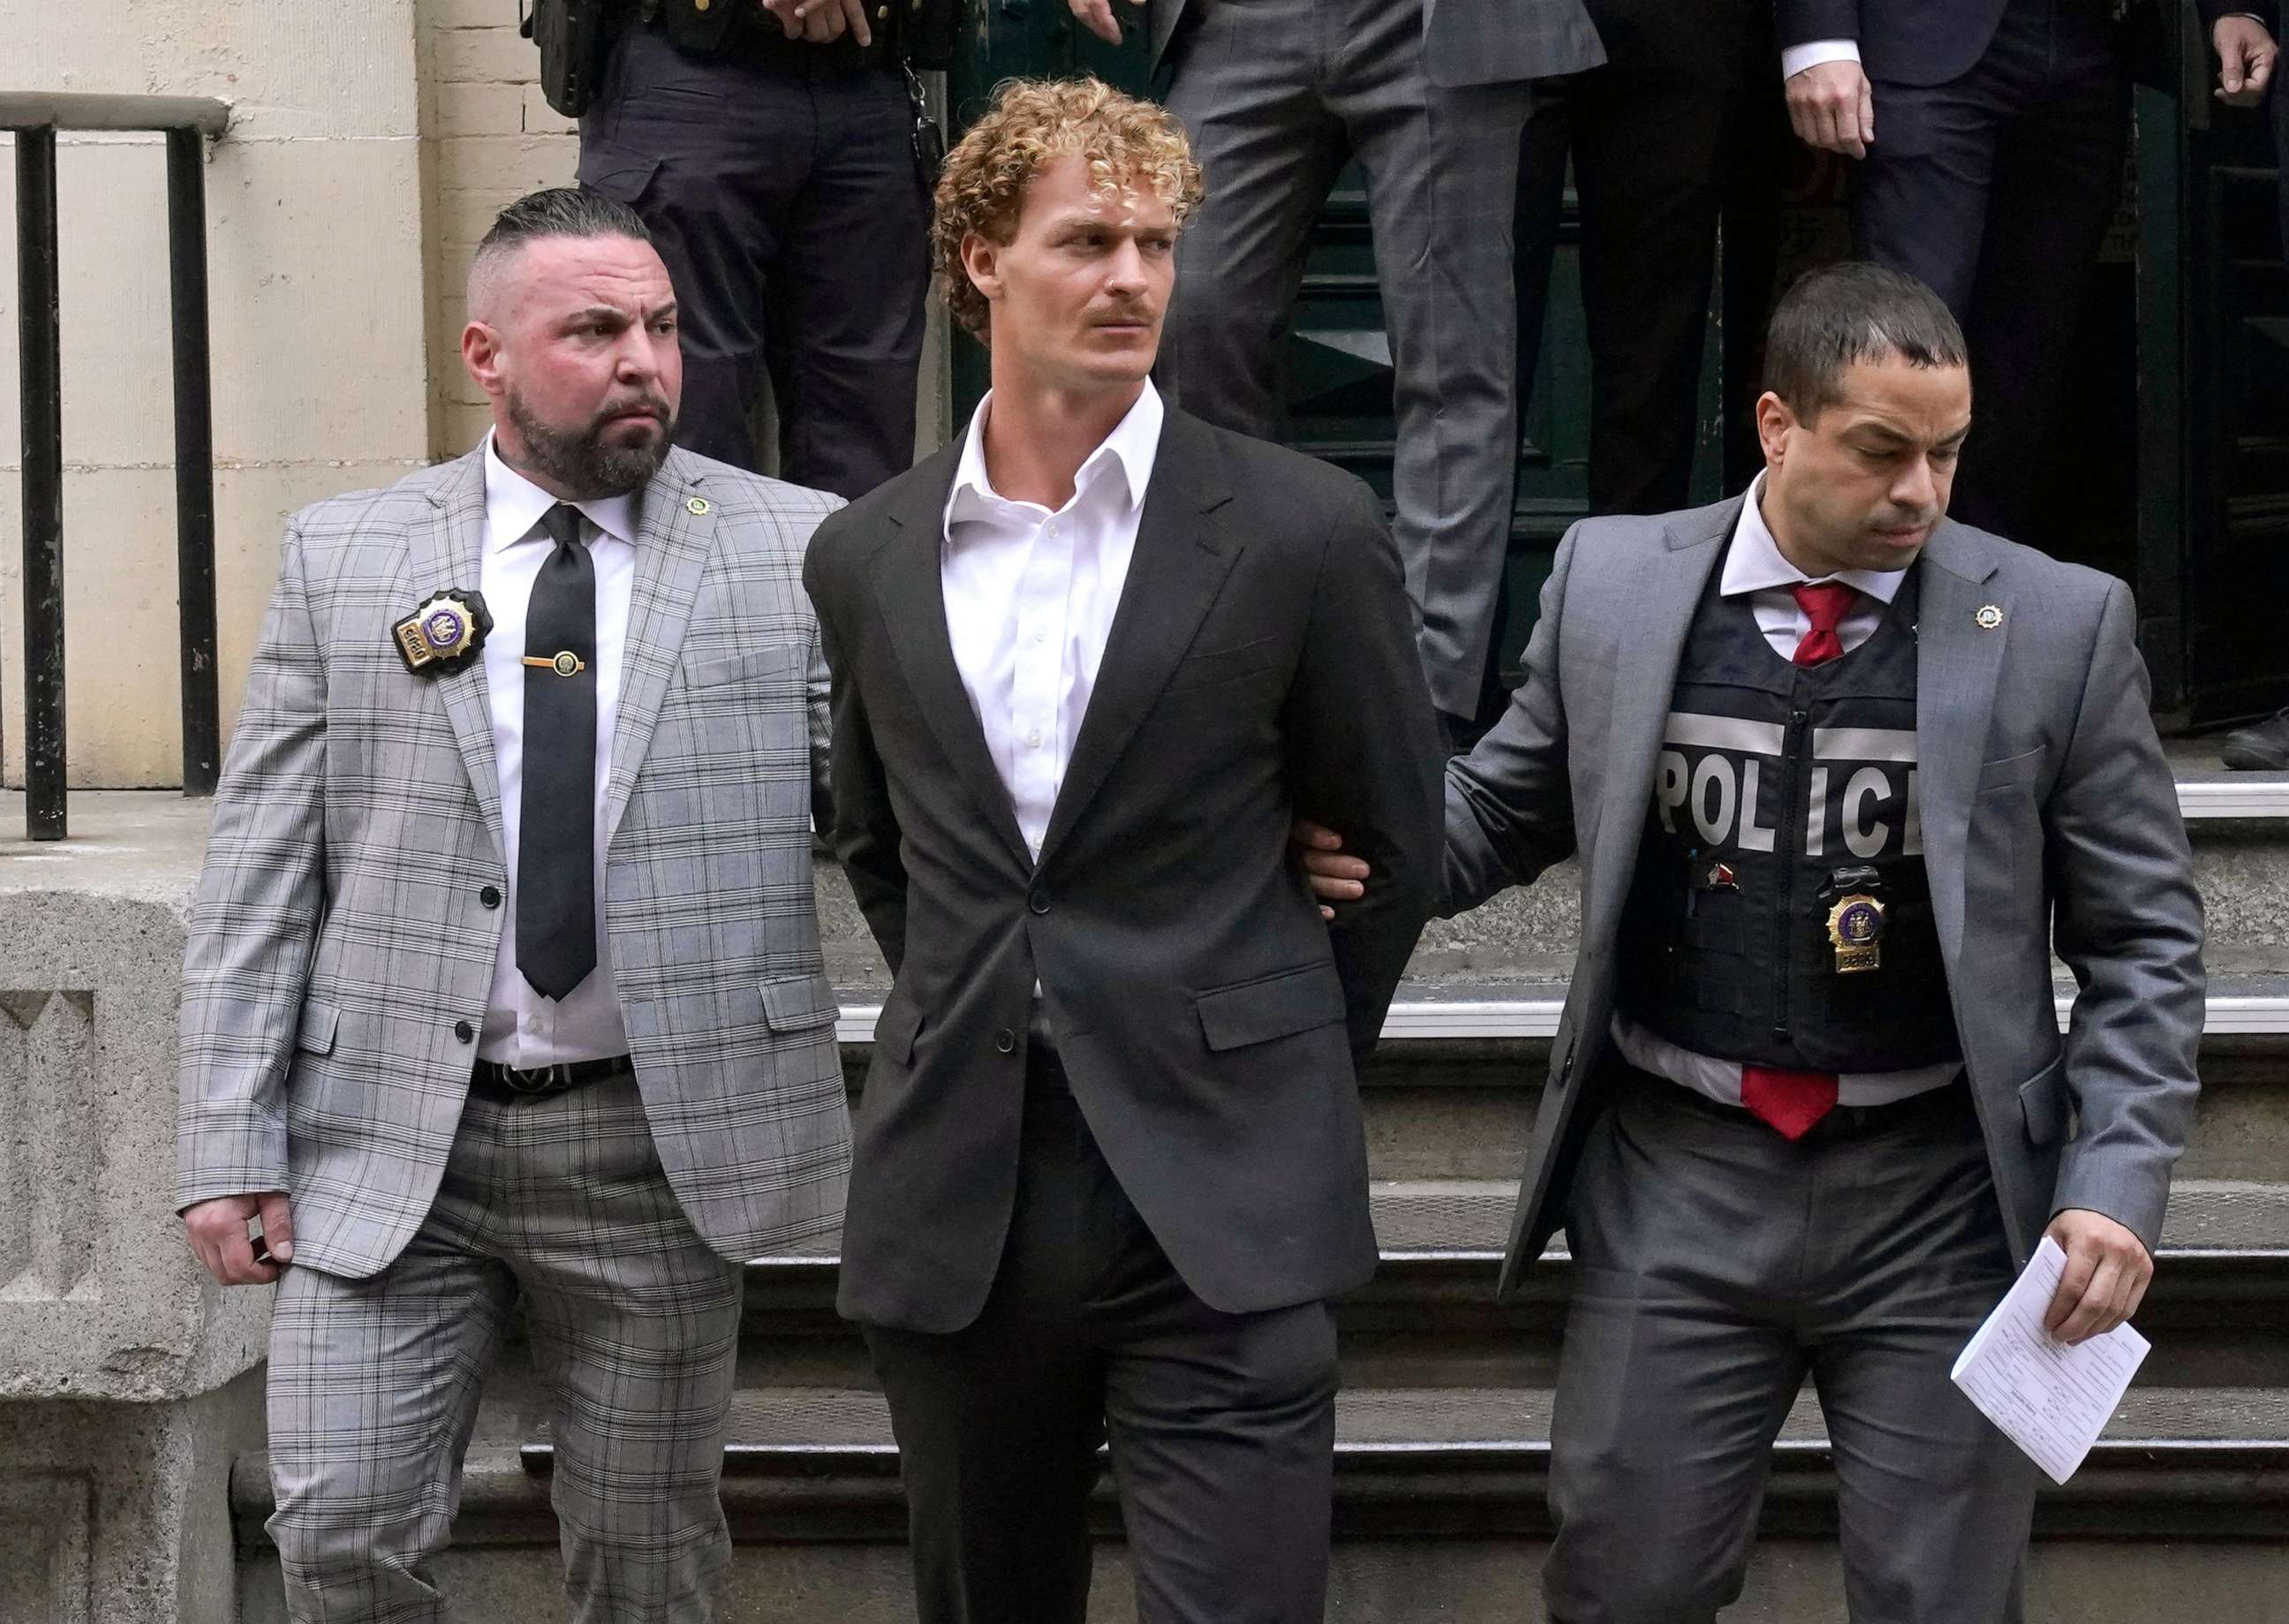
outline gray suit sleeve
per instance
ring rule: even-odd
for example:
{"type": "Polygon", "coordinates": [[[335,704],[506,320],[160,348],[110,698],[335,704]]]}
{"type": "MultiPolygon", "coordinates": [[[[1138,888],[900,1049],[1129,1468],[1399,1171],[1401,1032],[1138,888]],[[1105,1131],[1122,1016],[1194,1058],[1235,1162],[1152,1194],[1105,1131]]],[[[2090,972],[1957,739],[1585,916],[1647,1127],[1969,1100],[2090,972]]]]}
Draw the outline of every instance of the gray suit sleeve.
{"type": "Polygon", "coordinates": [[[1439,912],[1447,918],[1478,905],[1509,886],[1530,882],[1546,868],[1571,855],[1575,848],[1567,721],[1559,678],[1559,642],[1564,600],[1581,529],[1577,523],[1561,542],[1525,657],[1526,678],[1501,720],[1468,755],[1448,762],[1445,784],[1445,844],[1439,912]]]}
{"type": "Polygon", "coordinates": [[[2133,642],[2133,615],[2127,589],[2114,582],[2105,601],[2075,731],[2045,811],[2046,864],[2054,901],[2054,945],[2078,983],[2065,1049],[2062,1077],[2077,1104],[2080,1124],[2062,1158],[2053,1207],[2098,1211],[2133,1230],[2150,1251],[2157,1245],[2173,1166],[2186,1143],[2199,1093],[2195,1058],[2204,1018],[2203,911],[2173,780],[2149,715],[2148,674],[2133,642]]]}
{"type": "Polygon", "coordinates": [[[207,851],[189,921],[179,1019],[177,1210],[213,1198],[286,1189],[288,1168],[284,1093],[324,896],[325,681],[320,646],[307,601],[299,523],[286,533],[277,579],[250,674],[247,694],[214,801],[207,851]]]}

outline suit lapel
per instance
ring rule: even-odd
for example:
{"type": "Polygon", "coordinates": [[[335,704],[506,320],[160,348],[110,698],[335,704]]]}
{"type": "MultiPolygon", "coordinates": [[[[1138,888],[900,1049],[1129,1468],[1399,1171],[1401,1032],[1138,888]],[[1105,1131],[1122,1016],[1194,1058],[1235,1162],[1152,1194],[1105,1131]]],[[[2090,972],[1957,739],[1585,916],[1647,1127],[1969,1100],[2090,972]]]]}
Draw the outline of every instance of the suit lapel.
{"type": "Polygon", "coordinates": [[[1585,941],[1607,943],[1617,927],[1651,794],[1655,760],[1662,742],[1686,638],[1711,569],[1719,565],[1743,506],[1737,500],[1679,517],[1668,532],[1665,550],[1642,561],[1635,580],[1616,608],[1629,617],[1614,683],[1606,739],[1597,840],[1587,895],[1591,913],[1584,922],[1585,941]]]}
{"type": "Polygon", "coordinates": [[[608,842],[620,822],[656,727],[669,684],[678,665],[683,637],[714,539],[715,507],[698,494],[706,476],[690,477],[686,455],[674,451],[642,493],[627,629],[624,646],[604,819],[605,838],[608,842]]]}
{"type": "Polygon", "coordinates": [[[945,508],[968,431],[917,470],[888,514],[897,531],[873,560],[873,577],[884,629],[925,722],[980,810],[1025,868],[1033,864],[953,656],[941,578],[945,508]]]}
{"type": "Polygon", "coordinates": [[[1241,551],[1243,544],[1206,516],[1231,498],[1219,453],[1207,427],[1171,409],[1165,422],[1129,569],[1084,719],[1063,777],[1041,850],[1045,864],[1086,809],[1170,678],[1241,551]]]}
{"type": "Polygon", "coordinates": [[[1920,555],[1918,611],[1918,802],[1935,920],[1946,961],[1953,965],[1964,935],[1966,845],[1978,770],[1991,720],[1998,675],[2010,632],[2013,606],[2008,593],[1990,580],[2000,561],[1997,551],[1979,533],[1943,521],[1920,555]],[[2000,619],[1991,627],[1982,624],[1983,609],[1999,610],[2000,619]]]}
{"type": "MultiPolygon", "coordinates": [[[[430,525],[409,537],[409,566],[415,597],[403,607],[406,613],[438,592],[479,590],[486,519],[483,446],[454,463],[430,495],[435,508],[430,525]]],[[[498,773],[483,661],[480,657],[434,679],[448,715],[460,755],[497,852],[505,852],[498,773]]]]}

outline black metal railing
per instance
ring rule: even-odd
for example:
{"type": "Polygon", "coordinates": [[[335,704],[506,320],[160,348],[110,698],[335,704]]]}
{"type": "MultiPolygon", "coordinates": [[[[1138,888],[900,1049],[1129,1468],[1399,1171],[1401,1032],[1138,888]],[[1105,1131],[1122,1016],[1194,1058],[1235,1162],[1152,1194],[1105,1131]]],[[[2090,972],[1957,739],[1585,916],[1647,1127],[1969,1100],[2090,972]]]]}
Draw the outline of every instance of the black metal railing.
{"type": "Polygon", "coordinates": [[[201,98],[0,92],[0,130],[13,132],[16,157],[25,657],[26,834],[35,841],[66,838],[67,818],[62,433],[57,143],[59,131],[151,131],[164,135],[168,188],[184,793],[211,794],[219,772],[220,733],[216,663],[213,470],[203,170],[205,140],[223,134],[230,116],[227,103],[201,98]]]}

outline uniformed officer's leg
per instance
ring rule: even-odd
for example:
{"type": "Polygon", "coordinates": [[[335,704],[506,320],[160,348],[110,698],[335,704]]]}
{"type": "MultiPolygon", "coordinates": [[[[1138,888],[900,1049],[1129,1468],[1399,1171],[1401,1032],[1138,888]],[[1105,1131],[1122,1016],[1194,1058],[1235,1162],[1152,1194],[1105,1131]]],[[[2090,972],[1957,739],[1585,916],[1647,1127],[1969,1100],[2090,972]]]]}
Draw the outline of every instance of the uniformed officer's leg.
{"type": "Polygon", "coordinates": [[[2038,1475],[2033,1465],[1979,1413],[1948,1378],[1953,1362],[2014,1278],[1979,1128],[1967,1095],[1955,1091],[1879,1134],[1832,1146],[1813,1202],[1814,1258],[1826,1278],[1811,1325],[1814,1376],[1832,1443],[1838,1481],[1847,1596],[1853,1624],[2001,1624],[2020,1618],[2019,1567],[2025,1550],[2038,1475]]]}
{"type": "Polygon", "coordinates": [[[780,250],[781,219],[803,185],[818,134],[808,77],[786,69],[680,53],[648,28],[631,27],[616,44],[597,101],[581,121],[580,183],[630,205],[643,219],[671,278],[678,303],[683,381],[676,442],[692,450],[745,468],[760,464],[749,419],[766,384],[763,288],[780,250]]]}
{"type": "Polygon", "coordinates": [[[876,69],[813,80],[820,140],[806,187],[786,215],[770,300],[770,358],[782,450],[781,476],[794,482],[855,498],[913,465],[917,386],[929,280],[929,202],[913,146],[913,114],[902,74],[876,69]]]}
{"type": "Polygon", "coordinates": [[[2080,318],[2100,249],[2115,216],[2130,124],[2128,85],[2099,19],[2069,16],[2062,31],[2080,42],[2071,53],[2062,37],[2045,92],[2015,117],[1997,150],[1985,244],[1967,335],[1978,418],[1958,472],[1950,512],[1960,519],[2038,547],[2069,549],[2081,539],[2056,517],[2051,474],[2061,442],[2062,415],[2083,340],[2080,318]]]}
{"type": "Polygon", "coordinates": [[[276,1508],[267,1526],[280,1554],[289,1614],[299,1624],[433,1624],[447,1615],[429,1564],[448,1544],[465,1453],[477,1412],[481,1386],[516,1294],[510,1270],[479,1250],[492,1169],[489,1147],[464,1127],[432,1212],[404,1251],[377,1276],[352,1281],[297,1265],[282,1273],[273,1308],[267,1389],[268,1456],[276,1508]]]}
{"type": "Polygon", "coordinates": [[[1574,151],[1582,220],[1581,287],[1592,361],[1588,500],[1591,513],[1656,513],[1687,506],[1698,427],[1705,329],[1718,251],[1719,215],[1753,98],[1777,96],[1769,44],[1770,11],[1758,0],[1711,0],[1688,26],[1667,25],[1634,31],[1607,66],[1582,76],[1574,151]]]}
{"type": "Polygon", "coordinates": [[[1222,427],[1277,439],[1286,425],[1284,338],[1299,288],[1309,233],[1345,155],[1343,131],[1318,95],[1320,0],[1265,0],[1261,4],[1216,6],[1172,47],[1173,76],[1166,103],[1186,128],[1205,178],[1207,199],[1179,240],[1176,278],[1156,378],[1174,403],[1222,427]]]}
{"type": "Polygon", "coordinates": [[[1393,528],[1411,595],[1421,610],[1420,646],[1434,702],[1444,715],[1468,721],[1479,714],[1511,533],[1518,449],[1512,247],[1519,147],[1531,93],[1525,83],[1444,89],[1429,84],[1420,62],[1421,6],[1416,0],[1348,0],[1332,98],[1367,171],[1376,266],[1392,362],[1396,435],[1393,528]]]}
{"type": "Polygon", "coordinates": [[[1550,1498],[1557,1531],[1543,1574],[1546,1604],[1552,1624],[1706,1624],[1741,1593],[1775,1438],[1804,1376],[1804,1358],[1789,1325],[1794,1262],[1803,1240],[1804,1192],[1785,1169],[1787,1142],[1745,1114],[1699,1104],[1680,1087],[1617,1068],[1606,1079],[1617,1098],[1586,1142],[1566,1226],[1576,1272],[1555,1402],[1550,1498]]]}
{"type": "Polygon", "coordinates": [[[735,1369],[742,1271],[699,1239],[666,1183],[633,1079],[592,1084],[558,1097],[502,1106],[502,1139],[515,1172],[517,1198],[506,1244],[529,1298],[536,1365],[555,1389],[551,1429],[555,1450],[553,1487],[575,1624],[701,1624],[713,1618],[712,1589],[731,1551],[718,1489],[735,1369]]]}

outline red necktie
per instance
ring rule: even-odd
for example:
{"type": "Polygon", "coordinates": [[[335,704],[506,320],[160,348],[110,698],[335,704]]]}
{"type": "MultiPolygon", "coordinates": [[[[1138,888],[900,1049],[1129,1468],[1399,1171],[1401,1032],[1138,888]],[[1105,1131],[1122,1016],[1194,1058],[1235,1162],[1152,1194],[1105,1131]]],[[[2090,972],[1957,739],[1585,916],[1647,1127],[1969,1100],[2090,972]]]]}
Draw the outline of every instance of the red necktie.
{"type": "Polygon", "coordinates": [[[1858,599],[1858,590],[1844,583],[1831,581],[1799,583],[1790,589],[1809,619],[1809,627],[1791,657],[1795,665],[1814,667],[1842,656],[1845,651],[1838,633],[1841,621],[1858,599]]]}
{"type": "MultiPolygon", "coordinates": [[[[1798,1140],[1837,1105],[1838,1083],[1837,1074],[1743,1064],[1741,1099],[1745,1108],[1791,1142],[1798,1140]]],[[[1791,658],[1797,666],[1818,666],[1844,654],[1838,628],[1859,595],[1855,588],[1837,581],[1798,584],[1791,589],[1811,623],[1791,658]]]]}

